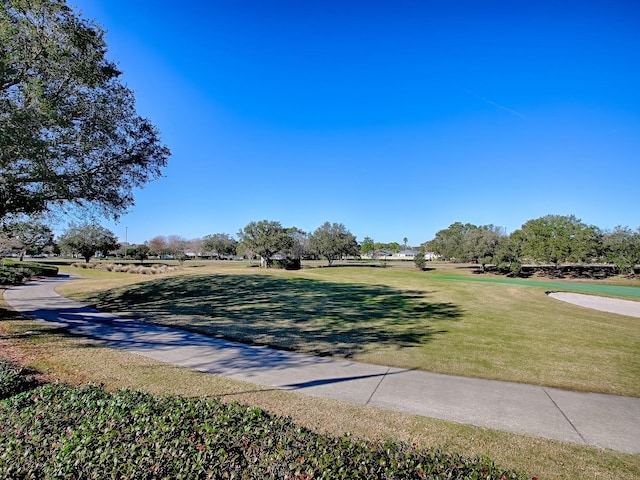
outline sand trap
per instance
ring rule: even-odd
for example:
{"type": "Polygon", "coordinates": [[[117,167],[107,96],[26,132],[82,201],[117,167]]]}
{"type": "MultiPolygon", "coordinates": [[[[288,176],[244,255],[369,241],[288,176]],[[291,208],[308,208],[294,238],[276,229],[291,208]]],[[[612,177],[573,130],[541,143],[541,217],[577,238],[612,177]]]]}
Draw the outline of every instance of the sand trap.
{"type": "Polygon", "coordinates": [[[636,301],[589,295],[576,293],[560,292],[549,292],[548,295],[553,298],[570,303],[584,307],[618,314],[636,317],[640,317],[640,302],[636,301]]]}

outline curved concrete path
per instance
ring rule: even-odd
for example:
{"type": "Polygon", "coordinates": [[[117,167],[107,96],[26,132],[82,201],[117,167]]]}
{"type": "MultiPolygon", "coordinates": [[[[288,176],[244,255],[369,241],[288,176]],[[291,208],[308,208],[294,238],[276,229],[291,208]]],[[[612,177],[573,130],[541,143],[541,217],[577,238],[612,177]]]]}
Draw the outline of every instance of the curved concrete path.
{"type": "Polygon", "coordinates": [[[71,332],[93,338],[107,345],[173,364],[269,387],[336,399],[353,403],[468,424],[632,453],[640,453],[640,398],[576,392],[538,386],[451,376],[421,371],[402,369],[306,355],[235,343],[119,317],[92,309],[58,295],[54,289],[70,277],[60,276],[33,282],[6,290],[3,297],[16,310],[32,318],[56,323],[71,332]]]}

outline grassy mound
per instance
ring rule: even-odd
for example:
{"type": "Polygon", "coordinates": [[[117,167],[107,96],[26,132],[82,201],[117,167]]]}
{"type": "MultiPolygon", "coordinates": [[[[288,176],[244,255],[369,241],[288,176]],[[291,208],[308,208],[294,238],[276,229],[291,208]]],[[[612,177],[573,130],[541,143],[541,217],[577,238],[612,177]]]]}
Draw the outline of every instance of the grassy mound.
{"type": "Polygon", "coordinates": [[[522,478],[517,472],[499,470],[490,460],[452,455],[436,450],[420,450],[401,443],[374,444],[356,440],[349,436],[339,438],[321,435],[295,425],[290,419],[271,415],[259,409],[234,403],[226,404],[217,399],[173,396],[157,396],[130,390],[107,391],[97,386],[73,387],[61,384],[47,384],[0,401],[0,477],[5,478],[111,478],[134,479],[173,478],[278,478],[301,479],[328,478],[334,479],[381,478],[513,479],[522,478]]]}

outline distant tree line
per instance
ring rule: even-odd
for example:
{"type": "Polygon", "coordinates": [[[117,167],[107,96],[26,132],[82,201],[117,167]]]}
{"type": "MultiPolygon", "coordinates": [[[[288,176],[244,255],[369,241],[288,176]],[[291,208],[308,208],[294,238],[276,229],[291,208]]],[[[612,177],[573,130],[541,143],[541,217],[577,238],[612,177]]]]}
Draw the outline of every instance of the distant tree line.
{"type": "Polygon", "coordinates": [[[563,264],[572,263],[584,264],[603,263],[613,264],[619,273],[631,273],[640,262],[640,228],[633,230],[628,227],[619,226],[610,231],[604,231],[595,226],[586,224],[574,216],[549,215],[528,221],[517,230],[508,235],[499,227],[492,225],[477,226],[472,224],[453,223],[448,228],[438,231],[433,239],[423,244],[424,250],[436,253],[447,260],[478,263],[484,271],[486,264],[493,264],[503,271],[518,272],[524,264],[551,265],[557,268],[563,264]]]}
{"type": "MultiPolygon", "coordinates": [[[[113,232],[94,224],[72,225],[55,243],[52,230],[39,219],[3,223],[0,229],[0,253],[13,252],[17,255],[58,252],[80,256],[86,260],[99,253],[105,255],[110,252],[143,262],[149,258],[185,260],[189,258],[204,258],[227,259],[239,257],[258,258],[265,267],[299,268],[302,259],[323,259],[330,265],[337,260],[348,257],[385,255],[409,248],[405,237],[402,245],[396,242],[386,243],[375,242],[371,237],[365,237],[361,244],[343,224],[326,222],[310,233],[295,227],[285,227],[279,221],[265,220],[250,222],[234,236],[226,233],[214,233],[201,238],[189,240],[178,235],[157,236],[139,245],[121,245],[113,232]]],[[[509,235],[501,227],[457,222],[437,232],[433,238],[421,245],[416,264],[421,269],[426,260],[435,254],[448,261],[477,263],[483,271],[489,265],[506,273],[518,273],[524,265],[549,265],[557,268],[565,264],[583,264],[606,263],[615,267],[616,273],[631,273],[640,262],[640,229],[619,226],[608,232],[584,223],[574,216],[549,215],[526,222],[509,235]]]]}
{"type": "Polygon", "coordinates": [[[174,259],[182,262],[191,257],[226,259],[238,256],[250,258],[260,258],[262,266],[269,267],[275,264],[287,268],[299,268],[302,259],[325,259],[329,266],[336,260],[349,256],[359,256],[360,248],[355,236],[342,224],[326,222],[311,233],[306,232],[295,227],[283,227],[280,222],[267,220],[251,222],[238,232],[237,239],[226,233],[211,234],[199,239],[188,240],[178,235],[157,236],[142,244],[122,246],[111,231],[94,224],[72,225],[60,238],[58,244],[62,252],[71,255],[79,255],[88,262],[92,256],[114,252],[120,255],[143,262],[149,258],[174,259]]]}

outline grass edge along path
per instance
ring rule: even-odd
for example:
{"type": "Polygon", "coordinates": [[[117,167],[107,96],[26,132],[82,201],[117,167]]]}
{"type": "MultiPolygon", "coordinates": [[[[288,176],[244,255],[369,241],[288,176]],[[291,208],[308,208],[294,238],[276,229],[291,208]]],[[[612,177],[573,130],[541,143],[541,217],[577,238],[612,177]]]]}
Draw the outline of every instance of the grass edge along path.
{"type": "Polygon", "coordinates": [[[132,354],[99,346],[95,342],[65,334],[42,322],[22,319],[14,312],[3,310],[0,302],[0,356],[14,350],[22,364],[46,373],[51,381],[59,380],[77,384],[91,381],[104,384],[109,388],[133,388],[156,394],[171,394],[191,396],[218,396],[227,401],[236,400],[244,404],[257,406],[278,415],[290,416],[297,423],[313,430],[338,436],[350,431],[355,437],[376,441],[391,439],[470,456],[488,457],[504,468],[528,472],[528,477],[565,480],[576,478],[614,478],[624,480],[640,479],[640,455],[632,455],[521,435],[347,404],[338,401],[303,396],[298,393],[258,389],[254,386],[165,364],[132,354]]]}
{"type": "MultiPolygon", "coordinates": [[[[318,353],[399,368],[414,368],[446,374],[549,386],[574,390],[640,397],[640,363],[636,353],[640,345],[640,334],[637,319],[591,310],[579,310],[574,306],[549,299],[540,286],[510,285],[484,281],[467,282],[442,280],[428,272],[393,269],[323,268],[289,272],[240,268],[224,265],[211,269],[193,270],[187,274],[140,281],[104,276],[82,283],[70,282],[56,290],[103,310],[144,318],[151,322],[243,342],[250,342],[309,353],[318,353]]],[[[460,279],[477,278],[462,274],[460,279]]]]}
{"type": "Polygon", "coordinates": [[[566,480],[576,478],[615,478],[625,480],[640,478],[640,455],[632,455],[521,435],[347,404],[338,401],[308,397],[296,393],[256,389],[253,385],[176,367],[117,350],[102,347],[88,340],[69,335],[41,322],[24,319],[14,312],[4,309],[0,298],[0,356],[14,351],[22,364],[46,373],[49,379],[75,383],[95,382],[104,384],[109,388],[133,388],[157,394],[165,394],[218,396],[226,400],[236,400],[248,405],[258,406],[278,415],[290,416],[299,424],[318,431],[340,436],[349,431],[356,437],[378,441],[390,438],[427,447],[440,448],[446,451],[459,452],[466,456],[488,456],[505,468],[528,472],[530,477],[566,480]]]}

